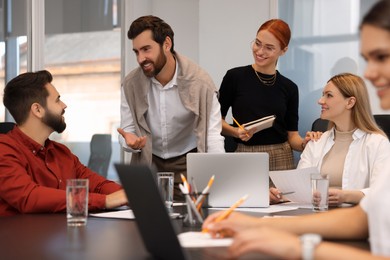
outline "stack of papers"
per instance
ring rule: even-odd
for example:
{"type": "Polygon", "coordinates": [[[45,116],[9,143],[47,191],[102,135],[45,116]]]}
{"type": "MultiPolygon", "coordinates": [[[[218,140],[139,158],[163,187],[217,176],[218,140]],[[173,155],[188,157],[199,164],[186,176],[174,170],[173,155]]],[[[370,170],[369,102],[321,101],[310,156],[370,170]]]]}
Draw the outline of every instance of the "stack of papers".
{"type": "Polygon", "coordinates": [[[275,117],[274,115],[270,115],[272,116],[268,116],[249,122],[241,125],[243,126],[246,131],[250,130],[254,128],[256,129],[254,133],[256,133],[264,129],[272,127],[275,117]]]}
{"type": "Polygon", "coordinates": [[[278,190],[283,193],[287,193],[294,192],[283,196],[293,202],[290,206],[296,206],[306,208],[311,206],[311,201],[312,197],[311,192],[311,184],[310,175],[314,173],[319,173],[316,167],[310,167],[312,168],[299,169],[280,171],[269,171],[270,177],[278,190]]]}
{"type": "Polygon", "coordinates": [[[212,238],[209,233],[195,232],[186,232],[178,235],[179,243],[180,241],[181,246],[187,248],[208,247],[227,247],[231,245],[233,240],[231,239],[233,238],[212,238]]]}
{"type": "MultiPolygon", "coordinates": [[[[96,213],[90,213],[89,215],[94,217],[107,218],[127,219],[135,219],[135,217],[132,210],[128,209],[130,210],[108,211],[110,212],[96,213]]],[[[180,216],[180,214],[178,213],[170,213],[170,217],[172,218],[176,218],[180,216]]]]}
{"type": "MultiPolygon", "coordinates": [[[[236,208],[235,211],[240,212],[245,212],[264,213],[274,213],[298,209],[298,207],[297,206],[289,205],[291,206],[281,205],[270,205],[269,207],[265,208],[252,208],[254,207],[248,208],[243,207],[239,208],[236,208]]],[[[214,207],[216,208],[211,208],[209,209],[216,210],[225,210],[228,208],[222,208],[214,207]]]]}

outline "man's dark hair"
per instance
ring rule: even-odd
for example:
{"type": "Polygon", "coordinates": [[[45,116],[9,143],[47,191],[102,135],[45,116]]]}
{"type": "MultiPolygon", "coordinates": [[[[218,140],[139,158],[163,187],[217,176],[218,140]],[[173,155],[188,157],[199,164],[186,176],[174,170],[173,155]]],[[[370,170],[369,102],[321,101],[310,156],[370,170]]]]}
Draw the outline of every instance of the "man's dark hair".
{"type": "Polygon", "coordinates": [[[46,107],[46,101],[49,94],[46,88],[46,84],[51,83],[53,79],[51,73],[45,70],[35,72],[29,72],[21,74],[9,81],[4,89],[4,93],[3,100],[4,105],[9,111],[15,120],[18,125],[22,124],[26,121],[32,104],[35,103],[39,103],[41,106],[46,107]]]}
{"type": "Polygon", "coordinates": [[[128,37],[131,41],[138,36],[138,35],[147,30],[151,30],[153,38],[153,40],[157,42],[161,47],[168,36],[171,40],[172,44],[171,50],[170,48],[171,53],[175,54],[174,47],[174,33],[171,27],[164,21],[158,17],[150,15],[140,17],[134,21],[130,26],[128,33],[128,37]]]}

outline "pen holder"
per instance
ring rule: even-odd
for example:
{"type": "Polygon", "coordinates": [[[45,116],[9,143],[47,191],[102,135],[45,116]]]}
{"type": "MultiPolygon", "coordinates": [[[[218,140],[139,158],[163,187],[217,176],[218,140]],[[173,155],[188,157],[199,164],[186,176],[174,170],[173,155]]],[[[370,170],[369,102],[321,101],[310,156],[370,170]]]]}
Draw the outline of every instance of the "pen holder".
{"type": "MultiPolygon", "coordinates": [[[[197,228],[197,229],[201,227],[202,226],[204,217],[201,205],[203,206],[204,200],[202,204],[198,204],[198,206],[195,205],[196,197],[185,194],[186,203],[187,207],[187,213],[183,221],[183,226],[188,227],[197,228]]],[[[206,196],[202,196],[206,199],[208,197],[206,196]]],[[[203,200],[203,198],[200,199],[203,200]]]]}
{"type": "Polygon", "coordinates": [[[203,222],[201,222],[194,216],[192,216],[192,220],[189,216],[189,214],[187,214],[183,220],[183,226],[185,227],[194,228],[194,230],[197,230],[202,227],[203,222]]]}
{"type": "MultiPolygon", "coordinates": [[[[203,194],[203,196],[201,200],[201,208],[208,208],[210,207],[208,197],[209,199],[209,193],[205,193],[207,194],[203,194]]],[[[202,195],[199,191],[198,193],[191,193],[191,197],[196,200],[202,195]]]]}

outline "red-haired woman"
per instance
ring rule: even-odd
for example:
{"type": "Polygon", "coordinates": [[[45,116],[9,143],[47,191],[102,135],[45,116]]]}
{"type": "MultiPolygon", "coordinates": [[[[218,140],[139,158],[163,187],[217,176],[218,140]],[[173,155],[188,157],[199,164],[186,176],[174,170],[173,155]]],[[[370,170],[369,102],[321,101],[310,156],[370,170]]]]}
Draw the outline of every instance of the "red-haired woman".
{"type": "MultiPolygon", "coordinates": [[[[269,170],[286,170],[295,168],[292,150],[302,151],[308,141],[316,133],[308,133],[307,138],[302,138],[298,132],[298,107],[299,97],[297,85],[292,81],[281,74],[276,68],[278,59],[286,53],[291,35],[290,29],[287,23],[279,19],[272,19],[261,25],[257,32],[256,37],[251,43],[251,47],[254,60],[253,64],[229,69],[223,79],[220,89],[220,100],[223,126],[222,133],[226,136],[233,136],[238,144],[236,152],[269,152],[269,170]],[[235,124],[231,126],[224,120],[230,107],[235,120],[241,124],[274,114],[276,118],[272,127],[255,133],[251,130],[246,131],[235,124]]],[[[276,202],[280,199],[276,190],[270,193],[271,202],[276,202]]]]}

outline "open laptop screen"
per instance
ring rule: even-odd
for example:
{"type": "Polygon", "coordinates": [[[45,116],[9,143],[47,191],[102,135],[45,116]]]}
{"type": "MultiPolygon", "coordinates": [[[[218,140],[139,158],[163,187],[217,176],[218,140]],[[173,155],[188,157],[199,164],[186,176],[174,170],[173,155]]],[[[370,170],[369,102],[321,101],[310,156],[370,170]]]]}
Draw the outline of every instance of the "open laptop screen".
{"type": "Polygon", "coordinates": [[[194,180],[198,189],[202,190],[207,184],[212,175],[216,175],[214,181],[209,193],[208,202],[211,207],[229,207],[245,194],[249,195],[248,199],[239,207],[269,207],[269,153],[189,153],[187,156],[187,172],[188,180],[194,180]]]}

